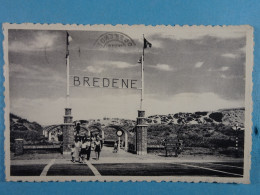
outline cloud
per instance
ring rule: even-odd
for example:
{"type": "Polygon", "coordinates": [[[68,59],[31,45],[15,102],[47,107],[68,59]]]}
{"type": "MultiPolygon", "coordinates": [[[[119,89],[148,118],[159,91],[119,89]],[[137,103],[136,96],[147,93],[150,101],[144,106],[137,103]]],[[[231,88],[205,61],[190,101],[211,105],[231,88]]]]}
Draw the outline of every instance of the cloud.
{"type": "Polygon", "coordinates": [[[163,43],[159,40],[152,40],[152,48],[163,48],[163,43]]]}
{"type": "Polygon", "coordinates": [[[221,74],[220,77],[223,78],[227,78],[227,76],[223,74],[221,74]]]}
{"type": "MultiPolygon", "coordinates": [[[[244,58],[236,60],[231,60],[220,56],[223,54],[232,53],[240,55],[239,48],[245,45],[246,39],[233,39],[236,35],[230,33],[231,40],[212,39],[211,31],[204,30],[205,34],[197,32],[201,36],[208,36],[198,40],[176,41],[164,39],[163,29],[158,32],[149,28],[146,32],[137,33],[136,31],[132,32],[140,37],[135,48],[137,52],[142,49],[143,40],[142,35],[144,33],[148,41],[152,43],[153,47],[146,50],[147,54],[146,61],[147,71],[145,79],[147,84],[145,88],[146,89],[145,102],[149,103],[147,109],[147,114],[154,112],[167,112],[174,113],[182,109],[188,110],[187,106],[182,103],[180,96],[169,96],[181,92],[196,92],[201,93],[211,91],[217,92],[230,99],[239,97],[237,94],[244,94],[244,82],[239,77],[236,82],[227,80],[231,77],[228,67],[232,70],[232,74],[244,76],[244,58]],[[198,71],[207,67],[216,72],[211,72],[212,74],[207,75],[202,79],[204,72],[196,71],[192,74],[197,62],[198,71]],[[160,95],[161,99],[170,98],[166,100],[159,100],[155,98],[149,97],[149,93],[154,93],[160,95]],[[183,74],[170,74],[179,68],[183,68],[183,74]],[[153,49],[156,43],[159,48],[162,43],[162,49],[153,49]],[[221,79],[221,74],[226,75],[227,79],[221,79]],[[205,63],[200,66],[201,60],[205,63]],[[158,44],[153,41],[158,40],[158,44]],[[180,106],[175,104],[180,102],[180,106]],[[153,33],[157,35],[152,37],[153,33]]],[[[37,55],[32,52],[23,53],[20,55],[13,54],[9,56],[11,62],[23,64],[23,67],[14,67],[20,69],[16,74],[11,75],[12,65],[10,65],[10,72],[11,78],[14,84],[11,95],[12,100],[21,97],[27,97],[31,94],[30,100],[27,99],[20,103],[19,113],[24,114],[46,123],[53,122],[62,122],[62,117],[64,110],[64,105],[57,100],[49,98],[49,94],[56,94],[55,97],[63,97],[66,90],[66,81],[64,51],[65,41],[64,43],[65,33],[60,33],[60,44],[63,44],[63,53],[58,52],[53,55],[48,55],[49,65],[44,61],[51,70],[44,72],[33,69],[30,67],[35,65],[41,68],[45,67],[37,55]],[[63,78],[60,89],[54,91],[46,87],[51,82],[50,86],[57,86],[53,79],[58,75],[63,78]],[[24,105],[27,101],[32,101],[32,106],[26,108],[24,105]],[[40,96],[47,99],[33,101],[31,100],[40,96]],[[37,89],[28,87],[29,82],[37,86],[37,89]],[[52,114],[53,118],[49,116],[50,110],[57,114],[52,114]],[[62,56],[59,61],[57,54],[62,56]],[[38,113],[42,108],[44,113],[38,113]],[[15,79],[22,77],[26,79],[15,79]]],[[[88,71],[96,72],[100,72],[105,69],[107,76],[130,77],[139,77],[140,65],[136,63],[141,52],[137,54],[127,54],[122,55],[117,52],[121,49],[109,50],[110,53],[102,51],[92,51],[85,52],[84,48],[92,48],[92,44],[89,40],[89,32],[84,32],[84,38],[79,34],[80,39],[76,42],[76,35],[70,46],[71,48],[71,68],[74,69],[74,64],[83,69],[89,65],[88,71]],[[79,53],[73,53],[73,47],[77,50],[79,45],[82,50],[80,58],[77,57],[79,53]]],[[[95,94],[98,89],[85,89],[73,88],[71,90],[73,95],[71,99],[77,98],[80,103],[72,101],[73,115],[79,118],[83,118],[110,115],[116,115],[128,118],[136,118],[136,109],[132,110],[127,104],[140,106],[138,96],[113,96],[116,101],[121,103],[118,105],[112,101],[110,94],[119,93],[126,94],[130,90],[111,90],[111,92],[104,92],[104,97],[95,94]],[[82,90],[89,90],[88,97],[91,93],[99,98],[89,98],[83,101],[85,97],[79,98],[86,92],[82,90]],[[101,104],[96,111],[94,107],[101,104]]],[[[33,31],[33,36],[27,35],[28,31],[22,35],[27,37],[27,39],[19,37],[12,42],[23,43],[19,49],[27,49],[26,41],[28,41],[29,49],[36,47],[35,42],[44,45],[47,36],[39,35],[41,38],[34,38],[36,31],[33,31]]],[[[194,105],[190,105],[193,110],[211,108],[210,105],[205,106],[201,100],[204,97],[199,97],[195,94],[188,94],[193,97],[198,101],[192,101],[193,98],[183,97],[189,105],[190,104],[199,102],[201,107],[194,105]]],[[[175,40],[175,36],[181,36],[185,29],[178,32],[174,30],[165,32],[175,40]]],[[[227,101],[215,96],[207,96],[217,99],[225,106],[233,105],[234,101],[227,101]]],[[[52,36],[52,40],[46,44],[55,48],[59,43],[52,36]]],[[[198,35],[192,30],[183,37],[188,39],[191,34],[198,35]]],[[[39,55],[43,58],[44,56],[41,52],[39,55]]],[[[212,100],[210,104],[216,104],[212,100]]]]}
{"type": "Polygon", "coordinates": [[[27,76],[28,75],[33,75],[38,74],[40,73],[36,70],[34,69],[39,67],[35,66],[35,68],[29,68],[23,65],[19,64],[10,64],[9,67],[10,75],[16,76],[14,75],[18,74],[22,74],[27,76]]]}
{"type": "Polygon", "coordinates": [[[222,74],[221,73],[220,78],[227,79],[243,79],[243,81],[245,77],[242,75],[228,75],[222,74]]]}
{"type": "Polygon", "coordinates": [[[228,67],[224,66],[220,68],[220,71],[226,71],[230,68],[228,67]]]}
{"type": "Polygon", "coordinates": [[[226,54],[222,54],[221,56],[229,58],[233,58],[233,59],[237,57],[237,55],[232,53],[224,53],[226,54]]]}
{"type": "MultiPolygon", "coordinates": [[[[9,69],[10,73],[10,77],[12,77],[18,79],[33,80],[37,80],[41,82],[44,81],[51,81],[57,83],[59,82],[62,83],[65,81],[65,77],[63,77],[55,72],[50,68],[49,67],[33,66],[28,67],[24,65],[20,64],[10,64],[9,69]]],[[[36,82],[30,82],[31,84],[35,84],[36,85],[40,83],[36,82]]]]}
{"type": "Polygon", "coordinates": [[[245,53],[246,51],[246,45],[238,50],[242,51],[241,52],[245,53]]]}
{"type": "Polygon", "coordinates": [[[86,71],[92,73],[100,73],[104,71],[106,69],[102,67],[90,66],[89,66],[83,71],[86,71]]]}
{"type": "Polygon", "coordinates": [[[60,124],[62,123],[62,116],[64,115],[64,111],[65,101],[66,103],[65,98],[54,99],[46,98],[29,99],[25,98],[17,98],[12,100],[12,104],[10,106],[10,111],[18,115],[31,121],[35,121],[41,124],[41,125],[60,124]],[[41,112],[38,111],[41,110],[41,112]]]}
{"type": "Polygon", "coordinates": [[[45,50],[43,49],[49,50],[53,50],[55,47],[55,41],[57,40],[58,36],[57,34],[48,32],[49,31],[40,31],[35,33],[29,38],[30,39],[26,38],[18,40],[15,39],[10,41],[9,48],[8,46],[9,51],[13,51],[17,52],[22,51],[36,51],[40,49],[45,50]]]}
{"type": "MultiPolygon", "coordinates": [[[[165,114],[181,112],[210,111],[216,111],[217,109],[243,107],[245,102],[242,100],[226,100],[214,93],[181,93],[170,97],[163,99],[147,94],[143,105],[147,116],[155,114],[165,114]]],[[[137,115],[137,110],[139,109],[140,97],[138,94],[132,94],[128,95],[124,94],[120,94],[108,95],[104,94],[101,96],[97,96],[92,98],[88,97],[83,97],[71,98],[72,111],[74,120],[83,119],[94,119],[106,117],[114,117],[130,119],[136,119],[137,115]]],[[[12,112],[28,119],[29,120],[38,122],[43,125],[57,124],[61,124],[63,119],[65,102],[65,98],[52,99],[50,98],[43,98],[33,99],[20,98],[12,100],[11,111],[12,112]]]]}
{"type": "Polygon", "coordinates": [[[54,44],[55,40],[57,37],[57,35],[56,34],[52,34],[44,32],[38,32],[40,33],[36,34],[34,41],[30,44],[35,48],[40,47],[38,48],[45,47],[52,47],[54,44]]]}
{"type": "Polygon", "coordinates": [[[109,66],[122,69],[130,68],[135,67],[138,65],[136,64],[131,64],[126,62],[120,61],[99,61],[101,62],[97,62],[97,64],[105,67],[105,66],[109,66]]]}
{"type": "Polygon", "coordinates": [[[159,98],[155,98],[148,95],[146,95],[146,99],[144,102],[144,107],[146,111],[147,109],[147,116],[157,114],[165,114],[181,112],[185,112],[206,111],[215,111],[219,109],[227,108],[231,108],[244,107],[244,101],[242,100],[227,100],[222,98],[216,94],[214,93],[180,93],[178,94],[173,96],[168,99],[164,100],[162,100],[159,98]]]}
{"type": "Polygon", "coordinates": [[[197,26],[181,26],[175,25],[177,26],[171,27],[170,26],[159,28],[142,28],[142,33],[137,32],[141,29],[140,28],[135,30],[131,25],[131,30],[127,28],[123,29],[123,32],[130,36],[132,39],[137,40],[141,43],[143,38],[141,34],[145,34],[145,36],[148,40],[150,42],[154,45],[154,41],[149,38],[155,35],[164,38],[168,38],[176,40],[186,40],[199,39],[205,36],[218,37],[216,38],[225,39],[234,39],[241,38],[246,36],[246,29],[241,27],[236,29],[228,27],[221,27],[197,26]]]}
{"type": "MultiPolygon", "coordinates": [[[[105,95],[100,96],[96,96],[95,98],[83,97],[71,98],[70,101],[72,108],[73,118],[74,120],[81,119],[90,119],[108,117],[115,117],[133,119],[137,118],[137,111],[139,107],[139,95],[105,95]]],[[[28,119],[29,120],[38,122],[43,125],[57,124],[61,124],[63,122],[64,108],[66,104],[66,98],[60,98],[56,99],[48,98],[29,99],[25,98],[18,98],[12,100],[11,108],[11,112],[12,112],[28,119]],[[38,111],[41,110],[41,112],[38,111]]]]}
{"type": "Polygon", "coordinates": [[[177,40],[186,40],[199,39],[205,36],[218,37],[216,38],[225,39],[235,39],[245,37],[246,34],[245,31],[246,30],[242,31],[227,30],[227,29],[211,31],[204,29],[198,30],[200,29],[187,29],[185,32],[184,28],[178,30],[176,29],[172,31],[164,31],[166,32],[162,33],[162,37],[165,37],[177,40]]]}
{"type": "MultiPolygon", "coordinates": [[[[217,69],[215,69],[209,68],[208,70],[209,72],[216,71],[222,71],[223,72],[229,70],[229,67],[225,66],[222,67],[217,69]]],[[[224,76],[220,77],[223,78],[223,77],[224,76]]]]}
{"type": "Polygon", "coordinates": [[[199,68],[203,66],[204,62],[198,62],[195,64],[195,68],[199,68]]]}
{"type": "Polygon", "coordinates": [[[173,68],[167,64],[157,64],[153,66],[149,66],[155,68],[156,69],[164,71],[173,71],[173,68]]]}

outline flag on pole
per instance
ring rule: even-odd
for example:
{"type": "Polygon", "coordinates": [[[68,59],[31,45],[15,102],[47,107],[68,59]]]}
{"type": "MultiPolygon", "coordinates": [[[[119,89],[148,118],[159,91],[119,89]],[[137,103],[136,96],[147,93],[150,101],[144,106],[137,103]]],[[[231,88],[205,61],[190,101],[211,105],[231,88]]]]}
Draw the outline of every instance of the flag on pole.
{"type": "Polygon", "coordinates": [[[143,45],[144,49],[145,49],[149,47],[150,49],[152,46],[153,45],[144,38],[144,47],[143,45]]]}
{"type": "Polygon", "coordinates": [[[72,40],[72,38],[68,32],[66,32],[67,38],[66,42],[67,40],[67,45],[69,45],[69,42],[73,41],[72,40]]]}
{"type": "Polygon", "coordinates": [[[72,40],[72,38],[69,34],[68,32],[68,42],[71,42],[72,40]]]}
{"type": "Polygon", "coordinates": [[[66,59],[68,57],[69,53],[69,48],[68,50],[69,42],[73,41],[72,40],[72,37],[70,36],[68,32],[66,32],[67,37],[66,42],[66,59]]]}

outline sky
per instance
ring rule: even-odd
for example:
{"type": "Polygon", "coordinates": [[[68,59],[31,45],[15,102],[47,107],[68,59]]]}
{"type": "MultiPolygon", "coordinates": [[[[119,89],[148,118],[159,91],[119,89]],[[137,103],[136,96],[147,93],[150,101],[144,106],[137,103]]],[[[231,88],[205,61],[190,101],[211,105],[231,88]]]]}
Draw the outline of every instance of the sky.
{"type": "MultiPolygon", "coordinates": [[[[79,31],[67,30],[71,38],[69,43],[70,75],[95,77],[124,78],[137,79],[140,86],[141,74],[141,67],[138,61],[142,54],[143,36],[152,44],[152,48],[145,49],[144,66],[144,101],[143,108],[146,112],[146,116],[157,114],[165,114],[181,112],[210,111],[226,108],[244,107],[245,91],[245,58],[246,36],[245,32],[226,29],[215,31],[206,29],[198,30],[167,30],[156,27],[134,27],[127,27],[113,30],[125,34],[131,38],[134,45],[117,48],[102,48],[95,45],[100,36],[111,31],[99,30],[79,31]]],[[[10,111],[29,120],[38,122],[42,125],[59,124],[63,122],[64,109],[66,105],[65,99],[66,91],[66,30],[13,30],[8,31],[9,70],[10,80],[10,111]]],[[[91,119],[107,117],[113,117],[135,119],[140,105],[140,90],[132,89],[113,89],[78,87],[70,87],[70,105],[72,109],[72,114],[75,120],[84,119],[91,119]]]]}

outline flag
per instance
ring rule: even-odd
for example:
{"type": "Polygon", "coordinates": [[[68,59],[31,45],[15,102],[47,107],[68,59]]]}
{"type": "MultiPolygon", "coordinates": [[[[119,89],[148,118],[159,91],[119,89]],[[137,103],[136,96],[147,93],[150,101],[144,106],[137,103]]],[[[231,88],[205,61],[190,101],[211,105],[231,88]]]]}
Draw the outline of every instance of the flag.
{"type": "Polygon", "coordinates": [[[68,38],[68,42],[71,42],[72,40],[72,38],[69,34],[68,38]]]}
{"type": "Polygon", "coordinates": [[[153,45],[144,38],[144,47],[143,45],[144,49],[145,49],[149,47],[150,49],[152,46],[153,45]]]}
{"type": "Polygon", "coordinates": [[[142,63],[142,57],[140,57],[138,61],[138,63],[142,63]]]}
{"type": "Polygon", "coordinates": [[[72,38],[68,32],[67,33],[67,43],[71,42],[72,40],[72,38]]]}
{"type": "Polygon", "coordinates": [[[66,39],[66,59],[68,57],[69,53],[69,48],[68,50],[69,42],[70,42],[72,41],[72,37],[70,36],[68,32],[66,32],[66,36],[67,34],[66,39]]]}

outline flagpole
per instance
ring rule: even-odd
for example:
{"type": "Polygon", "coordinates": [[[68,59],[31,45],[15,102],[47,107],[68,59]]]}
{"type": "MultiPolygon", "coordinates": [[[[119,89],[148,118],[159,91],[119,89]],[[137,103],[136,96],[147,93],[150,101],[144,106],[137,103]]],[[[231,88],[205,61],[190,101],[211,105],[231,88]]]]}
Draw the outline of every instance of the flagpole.
{"type": "Polygon", "coordinates": [[[68,109],[70,106],[69,98],[70,98],[69,83],[70,66],[69,59],[69,48],[68,50],[69,42],[69,35],[67,31],[66,34],[67,35],[66,38],[66,64],[67,72],[66,70],[67,74],[67,85],[66,100],[66,105],[68,109]]]}
{"type": "MultiPolygon", "coordinates": [[[[140,110],[142,110],[143,103],[144,97],[144,44],[143,46],[143,52],[141,62],[141,86],[142,84],[141,89],[141,97],[140,110]]],[[[143,43],[144,41],[144,33],[143,35],[143,43]]]]}

